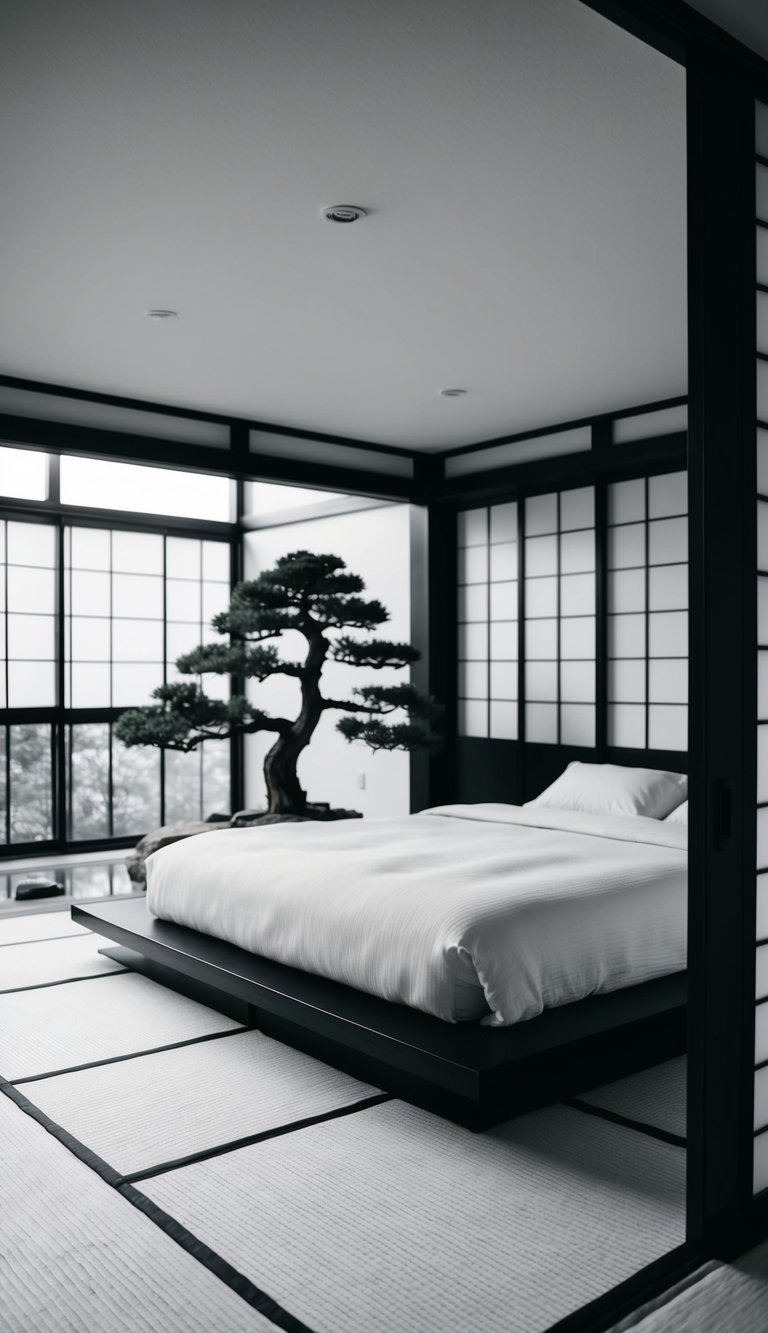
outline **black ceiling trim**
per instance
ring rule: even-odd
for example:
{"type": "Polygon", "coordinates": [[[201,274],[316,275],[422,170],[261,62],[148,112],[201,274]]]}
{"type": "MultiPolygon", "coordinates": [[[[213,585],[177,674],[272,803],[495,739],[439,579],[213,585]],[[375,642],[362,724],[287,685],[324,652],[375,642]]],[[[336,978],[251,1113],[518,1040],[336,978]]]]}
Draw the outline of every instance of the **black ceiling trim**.
{"type": "Polygon", "coordinates": [[[688,404],[688,396],[682,395],[636,406],[579,418],[531,430],[523,431],[441,451],[436,456],[444,459],[512,443],[516,443],[565,432],[580,428],[646,414],[688,404]]]}

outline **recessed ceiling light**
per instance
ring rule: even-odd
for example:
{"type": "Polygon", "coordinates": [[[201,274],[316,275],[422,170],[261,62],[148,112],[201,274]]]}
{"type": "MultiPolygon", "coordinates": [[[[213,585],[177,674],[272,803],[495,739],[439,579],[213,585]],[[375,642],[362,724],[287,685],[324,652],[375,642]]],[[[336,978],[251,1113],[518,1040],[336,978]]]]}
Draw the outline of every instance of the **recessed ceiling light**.
{"type": "Polygon", "coordinates": [[[150,319],[155,320],[164,320],[174,318],[178,316],[178,312],[171,309],[156,308],[145,311],[145,316],[150,319]]]}
{"type": "Polygon", "coordinates": [[[447,388],[439,391],[440,396],[452,398],[462,396],[466,394],[468,390],[461,388],[447,388]]]}
{"type": "Polygon", "coordinates": [[[366,217],[368,211],[360,206],[349,204],[335,204],[321,209],[321,215],[327,220],[337,223],[351,223],[366,217]]]}

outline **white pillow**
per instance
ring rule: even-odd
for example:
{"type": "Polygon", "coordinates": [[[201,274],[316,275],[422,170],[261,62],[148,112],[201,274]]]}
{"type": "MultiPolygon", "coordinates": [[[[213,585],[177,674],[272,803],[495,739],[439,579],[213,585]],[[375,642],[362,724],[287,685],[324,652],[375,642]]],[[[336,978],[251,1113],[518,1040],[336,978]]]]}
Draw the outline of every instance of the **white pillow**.
{"type": "Polygon", "coordinates": [[[688,821],[688,802],[687,800],[677,807],[665,818],[665,822],[681,823],[687,825],[688,821]]]}
{"type": "Polygon", "coordinates": [[[573,761],[558,779],[527,806],[561,809],[611,815],[637,815],[659,819],[664,818],[687,797],[687,776],[677,773],[607,764],[591,764],[573,761]]]}

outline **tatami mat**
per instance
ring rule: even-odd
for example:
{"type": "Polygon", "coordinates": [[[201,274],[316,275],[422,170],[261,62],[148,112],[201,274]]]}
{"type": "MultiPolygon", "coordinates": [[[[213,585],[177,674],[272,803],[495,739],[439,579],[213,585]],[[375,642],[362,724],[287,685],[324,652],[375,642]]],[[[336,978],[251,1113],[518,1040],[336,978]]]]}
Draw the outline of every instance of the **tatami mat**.
{"type": "Polygon", "coordinates": [[[110,941],[90,933],[86,936],[74,936],[13,945],[0,949],[0,992],[15,988],[42,985],[120,970],[118,964],[102,955],[99,950],[108,945],[110,941]]]}
{"type": "Polygon", "coordinates": [[[553,1107],[483,1135],[474,1135],[400,1102],[392,1102],[143,1181],[141,1190],[319,1333],[427,1333],[440,1329],[481,1329],[486,1333],[537,1333],[680,1243],[684,1233],[684,1153],[679,1149],[568,1108],[553,1107]]]}
{"type": "Polygon", "coordinates": [[[579,1100],[682,1137],[686,1136],[686,1059],[684,1055],[621,1080],[580,1095],[579,1100]]]}
{"type": "Polygon", "coordinates": [[[0,917],[0,946],[72,935],[82,935],[90,933],[72,921],[69,911],[57,911],[6,917],[0,917]]]}
{"type": "Polygon", "coordinates": [[[208,1008],[179,995],[139,975],[127,974],[41,989],[0,995],[0,1076],[14,1080],[152,1048],[238,1027],[237,1023],[208,1008]]]}
{"type": "Polygon", "coordinates": [[[275,1333],[275,1326],[260,1315],[73,1156],[5,1097],[0,1095],[0,1269],[2,1276],[0,1327],[3,1333],[160,1333],[275,1333]]]}
{"type": "Polygon", "coordinates": [[[28,1090],[36,1105],[125,1175],[177,1158],[353,1104],[379,1091],[257,1032],[245,1032],[222,1040],[196,1045],[44,1080],[28,1090]]]}
{"type": "Polygon", "coordinates": [[[615,1327],[615,1333],[631,1330],[635,1333],[764,1333],[768,1326],[768,1244],[763,1244],[732,1264],[709,1264],[699,1277],[695,1276],[679,1293],[670,1299],[659,1298],[652,1312],[645,1315],[638,1313],[615,1327]]]}

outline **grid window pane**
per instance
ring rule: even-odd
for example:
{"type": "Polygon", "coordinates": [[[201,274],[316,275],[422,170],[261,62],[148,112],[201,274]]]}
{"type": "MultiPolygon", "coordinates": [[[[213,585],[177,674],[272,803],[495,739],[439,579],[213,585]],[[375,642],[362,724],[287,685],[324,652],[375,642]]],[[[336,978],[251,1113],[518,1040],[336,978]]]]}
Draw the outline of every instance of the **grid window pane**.
{"type": "Polygon", "coordinates": [[[556,533],[558,529],[557,512],[557,494],[548,494],[531,497],[526,501],[525,531],[528,537],[539,535],[556,533]]]}
{"type": "Polygon", "coordinates": [[[516,501],[491,507],[490,514],[490,537],[491,543],[518,541],[518,528],[517,505],[516,501]]]}
{"type": "Polygon", "coordinates": [[[488,699],[488,666],[486,662],[463,662],[459,664],[458,679],[458,685],[459,697],[467,699],[488,699]]]}
{"type": "Polygon", "coordinates": [[[560,538],[560,564],[561,572],[566,574],[587,571],[593,571],[595,567],[595,543],[593,530],[564,533],[560,538]]]}
{"type": "Polygon", "coordinates": [[[460,699],[458,703],[459,733],[471,737],[488,737],[488,705],[486,701],[468,700],[460,699]]]}
{"type": "Polygon", "coordinates": [[[202,757],[201,752],[206,746],[200,746],[197,751],[186,753],[169,750],[165,756],[165,823],[202,818],[202,757]]]}
{"type": "Polygon", "coordinates": [[[646,610],[646,569],[627,569],[609,573],[607,579],[609,608],[617,612],[641,612],[646,610]]]}
{"type": "Polygon", "coordinates": [[[77,662],[95,661],[109,661],[111,649],[110,644],[110,620],[92,617],[71,617],[71,658],[77,662]]]}
{"type": "Polygon", "coordinates": [[[111,533],[107,530],[75,527],[69,530],[70,554],[71,566],[76,569],[104,570],[110,568],[111,533]]]}
{"type": "Polygon", "coordinates": [[[686,518],[671,518],[650,521],[648,525],[649,533],[649,564],[660,565],[688,561],[688,526],[686,518]]]}
{"type": "Polygon", "coordinates": [[[688,643],[688,612],[658,612],[649,614],[649,656],[654,657],[683,657],[687,655],[688,643]]]}
{"type": "MultiPolygon", "coordinates": [[[[202,576],[204,580],[224,583],[229,585],[230,579],[230,550],[229,545],[221,542],[202,541],[202,576]]],[[[209,742],[202,747],[206,754],[213,755],[217,753],[217,742],[209,742]]],[[[215,767],[211,759],[212,772],[215,767]]]]}
{"type": "Polygon", "coordinates": [[[130,620],[115,619],[112,624],[112,654],[114,662],[141,662],[162,663],[164,655],[163,621],[134,619],[130,620]]]}
{"type": "MultiPolygon", "coordinates": [[[[488,658],[488,629],[486,624],[467,624],[459,626],[459,635],[458,654],[459,660],[478,660],[488,658]]],[[[175,657],[188,650],[183,647],[172,654],[170,650],[170,638],[171,632],[183,627],[169,626],[169,657],[175,657]]]]}
{"type": "Polygon", "coordinates": [[[558,708],[557,704],[537,703],[527,703],[525,712],[526,722],[526,740],[536,743],[556,744],[558,737],[558,708]]]}
{"type": "Polygon", "coordinates": [[[10,783],[10,818],[9,839],[10,843],[42,842],[50,840],[53,835],[51,729],[48,723],[15,724],[8,728],[10,783]]]}
{"type": "Polygon", "coordinates": [[[17,660],[8,662],[8,705],[9,709],[20,708],[49,707],[55,706],[56,696],[55,664],[51,662],[17,660]]]}
{"type": "Polygon", "coordinates": [[[688,658],[679,660],[654,659],[649,662],[649,693],[651,703],[688,703],[688,658]]]}
{"type": "Polygon", "coordinates": [[[516,661],[518,657],[518,625],[514,622],[500,622],[490,625],[490,656],[493,661],[516,661]]]}
{"type": "Polygon", "coordinates": [[[113,834],[117,837],[142,835],[160,825],[160,751],[154,748],[137,747],[127,748],[113,737],[113,834]]]}
{"type": "Polygon", "coordinates": [[[7,651],[10,659],[39,659],[52,661],[54,657],[55,639],[55,624],[54,617],[31,614],[9,614],[7,620],[7,651]]]}
{"type": "Polygon", "coordinates": [[[186,538],[168,537],[166,541],[166,577],[171,578],[177,578],[198,580],[202,573],[202,545],[200,541],[186,538]]]}
{"type": "Polygon", "coordinates": [[[649,603],[651,611],[672,610],[686,610],[688,605],[688,566],[686,565],[657,566],[649,570],[649,603]]]}
{"type": "Polygon", "coordinates": [[[492,582],[498,582],[512,580],[516,580],[518,575],[517,544],[513,542],[509,543],[500,543],[490,548],[490,578],[492,582]]]}
{"type": "Polygon", "coordinates": [[[205,623],[209,623],[213,617],[227,610],[229,605],[229,589],[227,585],[216,582],[203,582],[202,587],[202,618],[205,623]]]}
{"type": "Polygon", "coordinates": [[[38,614],[53,614],[55,610],[55,572],[51,569],[9,566],[7,568],[7,607],[10,612],[25,612],[32,606],[38,614]]]}
{"type": "Polygon", "coordinates": [[[594,486],[562,491],[560,499],[560,531],[564,533],[576,529],[590,529],[594,527],[595,518],[594,499],[594,486]]]}
{"type": "Polygon", "coordinates": [[[595,580],[593,574],[569,574],[560,578],[560,608],[562,616],[595,616],[595,580]]]}
{"type": "Polygon", "coordinates": [[[564,702],[595,703],[595,662],[572,661],[562,663],[560,669],[560,684],[561,698],[564,702]]]}
{"type": "Polygon", "coordinates": [[[473,546],[459,549],[459,584],[465,584],[486,583],[488,579],[488,548],[484,546],[473,546]]]}
{"type": "Polygon", "coordinates": [[[623,615],[608,615],[608,657],[623,658],[644,658],[646,654],[646,626],[645,615],[625,614],[623,615]]]}
{"type": "Polygon", "coordinates": [[[56,563],[56,542],[57,530],[53,525],[10,521],[7,524],[7,561],[9,565],[35,566],[53,569],[56,563]]]}
{"type": "Polygon", "coordinates": [[[494,622],[516,620],[518,615],[518,582],[507,582],[490,585],[490,621],[494,622]]]}
{"type": "MultiPolygon", "coordinates": [[[[459,621],[463,623],[472,622],[480,622],[487,623],[488,617],[488,585],[472,584],[459,589],[458,603],[459,621]]],[[[186,616],[172,616],[181,619],[192,617],[186,616]]]]}
{"type": "Polygon", "coordinates": [[[506,661],[499,661],[490,664],[490,695],[492,699],[501,700],[515,700],[517,696],[518,674],[516,665],[506,661]]]}
{"type": "Polygon", "coordinates": [[[656,519],[671,516],[685,515],[688,511],[688,479],[686,470],[674,473],[650,477],[648,484],[648,498],[649,518],[656,519]]]}
{"type": "Polygon", "coordinates": [[[646,661],[626,660],[612,660],[607,663],[608,685],[608,700],[619,703],[646,702],[646,661]]]}
{"type": "Polygon", "coordinates": [[[518,719],[517,704],[493,699],[490,704],[490,737],[496,739],[516,740],[518,735],[518,719]]]}
{"type": "Polygon", "coordinates": [[[683,751],[687,749],[688,742],[687,729],[687,707],[676,705],[653,705],[649,706],[649,748],[683,751]]]}
{"type": "Polygon", "coordinates": [[[110,730],[108,723],[77,724],[70,729],[69,768],[69,837],[74,840],[99,839],[108,838],[110,831],[109,774],[110,730]]]}
{"type": "Polygon", "coordinates": [[[612,525],[642,522],[646,517],[646,500],[645,479],[641,478],[629,481],[611,484],[608,489],[608,522],[612,525]]]}
{"type": "Polygon", "coordinates": [[[619,526],[609,529],[608,534],[608,569],[623,569],[644,567],[646,562],[646,539],[645,524],[636,523],[631,525],[619,526]]]}
{"type": "Polygon", "coordinates": [[[163,576],[163,536],[156,534],[140,533],[116,530],[112,535],[112,567],[114,571],[163,576]]]}
{"type": "Polygon", "coordinates": [[[549,620],[534,620],[526,623],[526,656],[528,660],[535,660],[558,659],[558,622],[554,619],[549,620]]]}
{"type": "Polygon", "coordinates": [[[527,579],[525,586],[525,601],[526,617],[530,619],[553,618],[558,614],[558,596],[559,590],[557,577],[527,579]]]}
{"type": "Polygon", "coordinates": [[[67,705],[73,708],[106,708],[111,706],[110,668],[108,663],[75,663],[69,667],[70,693],[67,705]]]}
{"type": "Polygon", "coordinates": [[[486,545],[488,541],[488,512],[486,508],[482,508],[463,512],[458,515],[458,546],[486,545]]]}
{"type": "Polygon", "coordinates": [[[113,614],[117,617],[134,617],[140,619],[156,618],[162,620],[164,611],[163,600],[163,579],[158,577],[120,573],[114,573],[112,579],[112,596],[113,614]]]}
{"type": "Polygon", "coordinates": [[[578,746],[595,747],[595,705],[579,704],[563,704],[561,708],[561,744],[578,746]]]}
{"type": "Polygon", "coordinates": [[[525,547],[526,553],[526,573],[528,577],[554,575],[558,574],[558,540],[556,536],[526,537],[525,547]]]}
{"type": "Polygon", "coordinates": [[[561,623],[561,655],[563,660],[595,660],[595,619],[590,617],[564,618],[561,623]]]}
{"type": "Polygon", "coordinates": [[[646,710],[644,705],[618,703],[608,705],[608,745],[621,748],[646,748],[646,710]]]}
{"type": "Polygon", "coordinates": [[[109,573],[89,570],[72,570],[69,579],[69,605],[71,614],[77,616],[109,616],[111,611],[111,589],[109,573]]]}
{"type": "Polygon", "coordinates": [[[556,662],[538,661],[527,660],[525,670],[525,678],[526,700],[539,702],[547,701],[558,702],[558,666],[556,662]]]}

